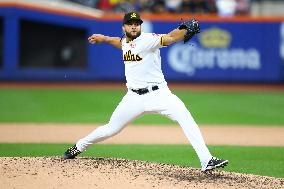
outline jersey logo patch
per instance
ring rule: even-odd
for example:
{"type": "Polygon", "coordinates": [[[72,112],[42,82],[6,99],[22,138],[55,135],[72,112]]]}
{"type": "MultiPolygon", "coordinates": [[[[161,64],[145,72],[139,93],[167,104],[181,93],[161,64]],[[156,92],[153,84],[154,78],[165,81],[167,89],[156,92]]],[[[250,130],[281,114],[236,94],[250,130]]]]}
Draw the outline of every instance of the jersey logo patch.
{"type": "Polygon", "coordinates": [[[127,51],[123,56],[123,60],[126,61],[140,61],[143,59],[137,54],[138,55],[132,54],[131,50],[127,51]]]}
{"type": "Polygon", "coordinates": [[[131,48],[135,48],[136,46],[136,44],[131,43],[130,46],[131,48]]]}

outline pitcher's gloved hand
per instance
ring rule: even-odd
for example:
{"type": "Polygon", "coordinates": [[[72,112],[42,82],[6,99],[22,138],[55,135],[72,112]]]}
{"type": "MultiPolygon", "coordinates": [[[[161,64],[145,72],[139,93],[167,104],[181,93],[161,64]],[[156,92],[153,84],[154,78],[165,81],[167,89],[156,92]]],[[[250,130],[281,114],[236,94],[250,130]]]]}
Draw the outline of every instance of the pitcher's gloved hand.
{"type": "Polygon", "coordinates": [[[186,29],[187,31],[184,37],[184,43],[188,42],[194,35],[200,33],[200,29],[199,22],[197,20],[193,19],[194,20],[186,21],[185,21],[180,24],[179,23],[178,29],[183,30],[181,29],[186,29]]]}

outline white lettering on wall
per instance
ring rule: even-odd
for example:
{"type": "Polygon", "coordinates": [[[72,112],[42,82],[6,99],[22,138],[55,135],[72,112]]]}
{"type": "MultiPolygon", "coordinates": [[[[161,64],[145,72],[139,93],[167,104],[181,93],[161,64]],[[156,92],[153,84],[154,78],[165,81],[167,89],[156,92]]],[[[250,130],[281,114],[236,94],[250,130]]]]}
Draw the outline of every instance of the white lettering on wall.
{"type": "Polygon", "coordinates": [[[192,46],[177,43],[170,47],[168,54],[168,60],[170,67],[174,70],[178,72],[185,73],[189,75],[194,75],[196,70],[201,69],[216,69],[216,68],[224,70],[229,69],[237,69],[258,70],[261,68],[260,55],[259,51],[253,48],[247,49],[235,48],[237,49],[222,49],[218,48],[214,49],[212,48],[208,49],[200,47],[196,44],[192,46]]]}

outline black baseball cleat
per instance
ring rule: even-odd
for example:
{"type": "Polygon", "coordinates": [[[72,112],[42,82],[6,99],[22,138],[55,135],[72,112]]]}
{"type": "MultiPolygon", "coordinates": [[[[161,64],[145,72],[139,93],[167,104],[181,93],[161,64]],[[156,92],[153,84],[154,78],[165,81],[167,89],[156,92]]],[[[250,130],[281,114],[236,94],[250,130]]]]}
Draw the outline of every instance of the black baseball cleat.
{"type": "Polygon", "coordinates": [[[210,161],[208,162],[206,166],[202,167],[201,171],[205,172],[211,170],[215,169],[216,168],[221,168],[219,167],[223,168],[228,165],[229,161],[228,160],[224,160],[216,158],[217,157],[212,157],[210,161]]]}
{"type": "Polygon", "coordinates": [[[75,145],[71,147],[64,153],[63,158],[64,159],[73,159],[82,152],[78,150],[76,146],[76,143],[75,145]]]}

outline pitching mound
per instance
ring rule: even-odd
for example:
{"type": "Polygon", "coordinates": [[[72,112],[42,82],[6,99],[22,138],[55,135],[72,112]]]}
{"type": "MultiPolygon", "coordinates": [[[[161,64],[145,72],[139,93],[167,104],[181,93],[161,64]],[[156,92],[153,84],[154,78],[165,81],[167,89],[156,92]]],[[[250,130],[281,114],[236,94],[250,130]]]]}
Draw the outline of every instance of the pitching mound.
{"type": "Polygon", "coordinates": [[[66,188],[70,189],[87,188],[98,188],[102,189],[119,188],[128,189],[133,188],[137,189],[154,188],[172,189],[175,188],[205,188],[209,189],[214,188],[218,189],[233,188],[265,188],[269,189],[278,188],[284,188],[284,179],[226,172],[222,171],[216,171],[209,173],[201,173],[199,169],[194,168],[171,165],[152,163],[141,161],[133,161],[121,159],[89,158],[80,158],[73,160],[63,160],[58,157],[38,157],[34,158],[22,157],[5,157],[0,159],[0,185],[2,189],[11,188],[27,188],[31,189],[36,188],[66,188]]]}

